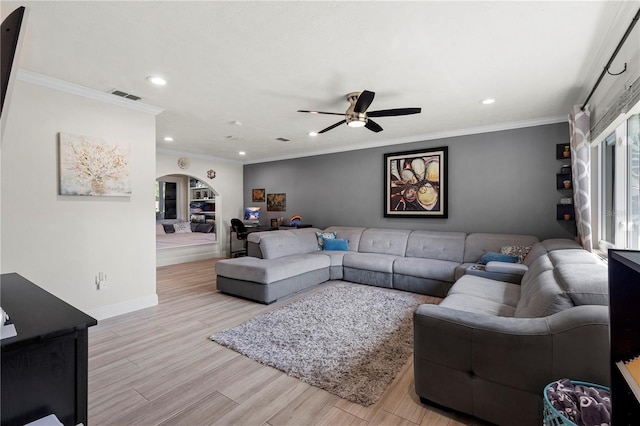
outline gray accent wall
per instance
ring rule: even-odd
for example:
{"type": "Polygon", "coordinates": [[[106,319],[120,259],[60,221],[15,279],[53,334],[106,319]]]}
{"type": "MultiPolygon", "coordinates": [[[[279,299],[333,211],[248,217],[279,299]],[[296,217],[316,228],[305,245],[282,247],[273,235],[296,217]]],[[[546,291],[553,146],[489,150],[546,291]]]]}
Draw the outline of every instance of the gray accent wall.
{"type": "MultiPolygon", "coordinates": [[[[556,176],[562,163],[554,157],[556,144],[569,142],[568,123],[546,125],[439,139],[353,151],[248,165],[244,165],[244,206],[262,206],[263,213],[261,224],[268,225],[271,218],[284,217],[287,224],[293,214],[303,215],[303,222],[321,228],[335,225],[451,231],[531,234],[541,238],[574,238],[574,222],[556,221],[556,206],[563,195],[556,188],[556,176]],[[449,213],[447,219],[427,218],[385,218],[383,193],[384,154],[443,146],[449,146],[449,213]],[[266,212],[266,203],[252,202],[251,193],[252,188],[265,188],[267,193],[286,193],[286,212],[266,212]]],[[[364,131],[344,127],[336,131],[364,131]]]]}

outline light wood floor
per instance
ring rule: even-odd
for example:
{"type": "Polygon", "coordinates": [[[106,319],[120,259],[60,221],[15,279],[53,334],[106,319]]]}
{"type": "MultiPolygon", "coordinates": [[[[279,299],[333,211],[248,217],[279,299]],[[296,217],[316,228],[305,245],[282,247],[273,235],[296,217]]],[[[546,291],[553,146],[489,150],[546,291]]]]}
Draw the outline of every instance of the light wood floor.
{"type": "Polygon", "coordinates": [[[89,330],[89,425],[249,425],[438,425],[445,426],[482,424],[475,419],[421,405],[413,389],[413,363],[410,359],[377,404],[366,408],[304,383],[277,370],[260,364],[213,342],[208,338],[215,332],[238,325],[253,317],[316,291],[318,287],[267,306],[221,294],[215,288],[214,259],[157,268],[159,306],[101,321],[89,330]]]}

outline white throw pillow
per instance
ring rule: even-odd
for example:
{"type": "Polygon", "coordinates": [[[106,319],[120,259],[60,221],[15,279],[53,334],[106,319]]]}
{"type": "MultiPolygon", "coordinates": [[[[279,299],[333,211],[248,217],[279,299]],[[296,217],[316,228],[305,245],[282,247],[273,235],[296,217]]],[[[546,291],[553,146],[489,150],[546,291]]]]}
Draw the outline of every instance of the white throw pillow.
{"type": "Polygon", "coordinates": [[[190,223],[185,222],[181,222],[179,223],[175,223],[174,225],[175,233],[190,233],[192,232],[190,223]]]}

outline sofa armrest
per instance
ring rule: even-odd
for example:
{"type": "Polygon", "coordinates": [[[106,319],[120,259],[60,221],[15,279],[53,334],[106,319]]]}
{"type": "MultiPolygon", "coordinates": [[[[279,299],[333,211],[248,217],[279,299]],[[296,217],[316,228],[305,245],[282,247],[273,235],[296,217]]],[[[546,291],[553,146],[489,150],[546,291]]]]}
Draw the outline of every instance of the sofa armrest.
{"type": "Polygon", "coordinates": [[[489,261],[485,267],[486,271],[490,272],[503,273],[510,274],[523,275],[528,271],[528,266],[523,264],[502,262],[494,261],[489,261]]]}
{"type": "Polygon", "coordinates": [[[418,371],[423,363],[430,363],[478,376],[492,382],[534,393],[541,392],[545,385],[554,380],[564,377],[607,385],[609,381],[608,307],[591,305],[571,308],[550,316],[541,318],[524,318],[500,317],[454,310],[433,305],[420,305],[414,315],[414,345],[415,367],[418,371]]]}
{"type": "MultiPolygon", "coordinates": [[[[465,274],[473,275],[498,281],[508,282],[516,284],[520,284],[524,274],[528,268],[526,265],[511,263],[491,261],[485,265],[477,264],[463,264],[465,274]]],[[[456,279],[460,279],[459,275],[456,279]]]]}

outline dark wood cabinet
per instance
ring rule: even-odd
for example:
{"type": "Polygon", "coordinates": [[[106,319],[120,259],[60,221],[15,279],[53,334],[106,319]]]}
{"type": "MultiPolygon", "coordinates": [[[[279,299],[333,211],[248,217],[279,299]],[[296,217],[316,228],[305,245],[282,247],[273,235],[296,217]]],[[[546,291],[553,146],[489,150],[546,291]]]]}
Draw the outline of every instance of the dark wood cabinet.
{"type": "Polygon", "coordinates": [[[640,311],[637,306],[640,299],[640,251],[622,250],[610,250],[608,258],[609,271],[610,323],[610,344],[612,416],[612,424],[617,426],[632,425],[637,425],[640,418],[640,400],[638,387],[640,383],[635,382],[632,377],[625,378],[622,369],[627,368],[625,364],[640,357],[640,311]]]}
{"type": "Polygon", "coordinates": [[[87,424],[88,333],[88,327],[98,324],[95,319],[49,293],[16,273],[0,274],[0,303],[15,325],[17,336],[3,339],[1,345],[1,420],[2,426],[21,425],[54,413],[64,425],[87,424]]]}

